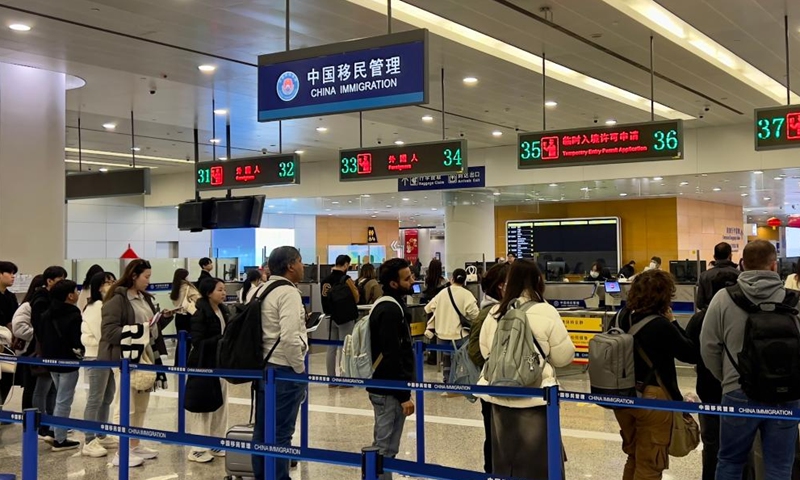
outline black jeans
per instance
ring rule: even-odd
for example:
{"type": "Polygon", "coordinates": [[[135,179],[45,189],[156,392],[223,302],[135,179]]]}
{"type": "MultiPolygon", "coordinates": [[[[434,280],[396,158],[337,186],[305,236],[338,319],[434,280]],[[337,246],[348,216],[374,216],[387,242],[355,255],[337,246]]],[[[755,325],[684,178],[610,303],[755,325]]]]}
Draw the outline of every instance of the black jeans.
{"type": "Polygon", "coordinates": [[[485,433],[485,438],[483,447],[484,453],[484,469],[485,473],[492,473],[492,438],[491,434],[492,416],[492,404],[481,399],[480,401],[485,433]]]}

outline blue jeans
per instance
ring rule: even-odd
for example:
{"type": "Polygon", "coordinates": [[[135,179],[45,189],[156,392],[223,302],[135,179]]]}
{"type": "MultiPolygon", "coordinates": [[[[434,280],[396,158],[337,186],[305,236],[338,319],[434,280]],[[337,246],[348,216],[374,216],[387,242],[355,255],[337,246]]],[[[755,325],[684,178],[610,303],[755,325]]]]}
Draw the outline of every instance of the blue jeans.
{"type": "MultiPolygon", "coordinates": [[[[373,446],[379,448],[381,455],[388,458],[393,458],[398,454],[406,417],[405,416],[400,402],[395,396],[369,394],[369,399],[373,406],[375,423],[374,426],[374,437],[373,446]]],[[[392,473],[386,472],[378,478],[380,480],[392,480],[392,473]]]]}
{"type": "MultiPolygon", "coordinates": [[[[85,375],[89,385],[89,389],[85,407],[84,416],[85,420],[105,423],[109,422],[110,407],[114,399],[116,387],[113,370],[102,368],[87,368],[85,375]]],[[[94,433],[86,432],[85,437],[86,445],[99,436],[94,433]]]]}
{"type": "MultiPolygon", "coordinates": [[[[54,415],[56,399],[56,388],[54,385],[53,379],[50,373],[46,375],[38,376],[31,374],[34,385],[32,400],[33,407],[38,409],[40,413],[54,415]]],[[[51,428],[42,425],[39,429],[39,434],[46,434],[51,428]]]]}
{"type": "MultiPolygon", "coordinates": [[[[455,352],[441,352],[442,356],[442,361],[443,383],[449,383],[451,368],[452,357],[455,352]]],[[[463,338],[458,340],[444,340],[437,337],[437,344],[442,345],[447,345],[452,347],[455,342],[455,348],[458,349],[468,340],[468,336],[463,338]]]]}
{"type": "MultiPolygon", "coordinates": [[[[795,445],[798,434],[798,422],[789,420],[772,420],[727,416],[723,416],[721,421],[719,457],[716,474],[716,480],[742,480],[743,469],[748,460],[757,431],[761,432],[766,479],[790,479],[795,453],[795,445]]],[[[800,405],[800,400],[777,405],[767,404],[748,399],[742,390],[736,390],[725,395],[722,404],[737,408],[746,407],[763,407],[769,409],[797,409],[800,405]]]]}
{"type": "MultiPolygon", "coordinates": [[[[306,385],[302,383],[282,381],[276,381],[276,390],[275,416],[276,420],[276,445],[290,447],[294,431],[300,407],[305,398],[306,392],[306,385]]],[[[256,423],[252,440],[257,443],[264,443],[265,409],[265,385],[264,381],[259,381],[256,396],[256,423]]],[[[272,480],[292,480],[289,474],[290,460],[282,458],[275,458],[276,469],[274,478],[268,477],[272,480]]],[[[252,462],[255,478],[259,480],[264,480],[264,456],[253,455],[252,462]]],[[[286,372],[293,373],[293,368],[284,366],[271,366],[278,372],[286,372]]]]}
{"type": "MultiPolygon", "coordinates": [[[[79,371],[63,373],[51,372],[51,376],[56,389],[56,402],[53,416],[68,418],[70,415],[75,391],[79,376],[79,371]]],[[[67,439],[67,429],[63,428],[54,428],[55,440],[60,443],[67,439]]]]}

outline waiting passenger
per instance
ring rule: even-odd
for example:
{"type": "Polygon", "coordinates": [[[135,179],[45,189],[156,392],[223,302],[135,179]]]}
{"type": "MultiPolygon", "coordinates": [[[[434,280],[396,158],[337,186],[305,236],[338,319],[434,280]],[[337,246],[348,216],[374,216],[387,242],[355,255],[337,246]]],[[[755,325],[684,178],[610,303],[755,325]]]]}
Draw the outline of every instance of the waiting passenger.
{"type": "MultiPolygon", "coordinates": [[[[220,279],[206,279],[200,285],[201,298],[197,303],[197,309],[191,320],[191,342],[192,346],[188,359],[187,366],[193,368],[213,369],[217,367],[217,345],[222,336],[229,317],[228,311],[224,304],[226,296],[225,283],[220,279]]],[[[187,430],[193,434],[222,438],[226,436],[228,415],[227,408],[227,381],[214,377],[190,376],[186,384],[186,400],[187,408],[190,412],[187,416],[187,430]]],[[[225,450],[192,447],[188,457],[189,461],[204,463],[210,462],[216,457],[225,457],[225,450]]]]}
{"type": "MultiPolygon", "coordinates": [[[[157,311],[151,295],[147,292],[152,272],[150,263],[142,259],[135,259],[128,264],[122,276],[109,290],[102,308],[101,338],[98,350],[98,361],[119,361],[124,357],[139,362],[148,362],[158,365],[162,364],[161,355],[166,355],[167,351],[161,332],[172,320],[168,312],[163,312],[158,322],[152,322],[157,311]],[[137,338],[149,340],[143,345],[135,343],[137,338]]],[[[130,426],[142,428],[150,399],[151,389],[141,391],[131,388],[130,395],[130,426]]],[[[145,460],[153,459],[158,456],[159,451],[141,445],[139,439],[130,439],[129,467],[141,466],[145,460]]],[[[155,386],[166,386],[166,376],[158,372],[155,386]]],[[[115,466],[119,466],[119,451],[111,462],[115,466]]],[[[114,423],[119,423],[119,407],[114,413],[114,423]]],[[[118,391],[116,395],[120,399],[118,391]]]]}
{"type": "MultiPolygon", "coordinates": [[[[80,310],[76,306],[79,294],[76,283],[69,280],[63,280],[53,285],[50,291],[51,305],[42,315],[36,327],[36,334],[41,342],[42,358],[58,360],[82,360],[85,349],[81,342],[81,327],[82,319],[80,310]]],[[[79,375],[79,367],[47,366],[56,390],[56,402],[53,416],[69,418],[79,375]]],[[[80,442],[68,439],[66,428],[58,427],[54,429],[55,439],[51,450],[55,452],[79,448],[80,442]]]]}
{"type": "MultiPolygon", "coordinates": [[[[99,344],[102,337],[102,313],[103,299],[117,278],[110,272],[100,272],[92,277],[88,290],[90,294],[87,305],[83,312],[83,321],[81,325],[81,342],[85,348],[85,360],[97,360],[99,344]]],[[[108,423],[118,380],[118,375],[114,369],[108,368],[90,368],[85,370],[85,376],[89,386],[84,413],[84,420],[108,423]]],[[[109,448],[117,448],[118,440],[113,437],[86,432],[82,454],[89,457],[98,458],[106,456],[109,448]]]]}
{"type": "MultiPolygon", "coordinates": [[[[745,271],[739,276],[736,286],[715,296],[707,310],[701,334],[701,354],[710,372],[722,383],[723,404],[736,407],[754,407],[767,405],[774,409],[797,409],[800,405],[797,399],[780,400],[780,390],[766,388],[776,380],[794,383],[798,372],[789,369],[791,362],[800,354],[797,350],[797,332],[776,331],[774,326],[786,322],[776,322],[780,316],[794,324],[797,317],[771,307],[770,321],[762,322],[764,339],[757,344],[744,335],[753,319],[743,307],[752,305],[782,303],[786,301],[796,308],[797,296],[786,290],[777,272],[777,251],[769,241],[755,240],[746,246],[743,253],[745,271]],[[773,379],[757,392],[765,397],[756,402],[748,390],[767,378],[773,379]],[[770,352],[765,352],[761,345],[769,345],[770,352]]],[[[752,448],[757,430],[761,432],[766,479],[788,479],[791,475],[797,437],[797,421],[722,416],[716,480],[739,480],[752,448]]]]}
{"type": "Polygon", "coordinates": [[[601,264],[597,262],[593,263],[589,273],[583,281],[598,282],[603,282],[612,278],[610,271],[601,264]]]}
{"type": "Polygon", "coordinates": [[[443,267],[441,261],[434,259],[430,262],[426,273],[424,285],[425,287],[422,293],[422,300],[429,301],[435,297],[438,293],[449,285],[449,283],[443,275],[443,267]]]}
{"type": "MultiPolygon", "coordinates": [[[[320,284],[322,306],[324,313],[330,317],[329,328],[329,340],[343,341],[348,335],[352,334],[355,322],[358,316],[359,291],[352,279],[347,274],[351,264],[351,258],[347,255],[339,255],[331,272],[320,284]]],[[[329,346],[326,358],[327,376],[337,376],[337,352],[342,349],[337,346],[329,346]]],[[[330,388],[336,388],[332,384],[330,388]]]]}
{"type": "MultiPolygon", "coordinates": [[[[671,302],[676,290],[673,278],[669,273],[656,269],[651,269],[636,276],[630,288],[626,307],[617,314],[616,326],[627,333],[633,325],[643,321],[649,322],[634,334],[636,349],[634,355],[636,383],[642,397],[649,399],[682,401],[683,397],[678,386],[675,359],[692,364],[697,363],[698,354],[685,332],[675,320],[671,308],[671,302]]],[[[669,465],[668,453],[673,423],[673,413],[669,411],[621,408],[613,410],[619,424],[623,450],[628,456],[622,480],[661,479],[663,472],[669,465]]]]}
{"type": "Polygon", "coordinates": [[[618,276],[623,279],[628,279],[632,278],[635,274],[635,270],[636,262],[632,260],[620,268],[618,276]]]}
{"type": "Polygon", "coordinates": [[[713,297],[718,290],[713,289],[715,284],[724,285],[725,279],[734,278],[734,283],[739,273],[736,264],[731,261],[732,255],[732,250],[731,245],[725,242],[721,242],[715,246],[714,253],[714,267],[700,274],[697,284],[697,290],[695,302],[697,310],[703,310],[707,309],[713,297]]]}
{"type": "MultiPolygon", "coordinates": [[[[39,274],[32,279],[27,292],[20,307],[17,309],[12,320],[11,329],[15,339],[15,344],[12,346],[17,356],[21,356],[30,357],[33,353],[32,343],[34,336],[33,329],[30,318],[31,310],[30,301],[36,291],[45,285],[43,275],[39,274]]],[[[33,408],[33,400],[37,377],[33,375],[28,364],[18,364],[16,368],[16,376],[21,379],[23,390],[22,400],[21,401],[23,410],[33,408]]],[[[53,395],[53,409],[55,400],[53,395]]],[[[50,438],[54,438],[51,434],[50,438]]]]}
{"type": "Polygon", "coordinates": [[[201,269],[200,275],[195,285],[195,286],[199,288],[199,284],[205,279],[209,278],[213,278],[210,272],[213,270],[214,266],[213,260],[207,257],[202,257],[198,263],[201,269]]]}
{"type": "Polygon", "coordinates": [[[257,269],[253,269],[248,271],[242,287],[237,293],[237,299],[240,304],[245,304],[249,303],[258,291],[262,281],[263,275],[261,271],[257,269]]]}
{"type": "MultiPolygon", "coordinates": [[[[179,268],[175,270],[173,277],[172,288],[169,297],[172,303],[173,307],[180,309],[174,317],[176,333],[185,332],[189,332],[191,325],[191,318],[196,310],[196,303],[201,297],[197,286],[188,280],[189,271],[183,268],[179,268]]],[[[180,358],[186,354],[182,349],[182,345],[178,344],[175,353],[175,364],[177,365],[180,358]]]]}
{"type": "MultiPolygon", "coordinates": [[[[13,286],[18,269],[16,265],[11,262],[5,261],[0,261],[0,328],[8,328],[7,335],[12,336],[12,321],[15,313],[19,306],[16,295],[8,289],[13,286]]],[[[0,409],[5,402],[14,384],[15,379],[15,375],[9,374],[0,377],[0,409]]],[[[11,348],[12,339],[9,339],[7,347],[11,348]]],[[[3,342],[0,342],[0,351],[3,351],[3,342]]]]}
{"type": "MultiPolygon", "coordinates": [[[[439,344],[446,345],[452,345],[459,349],[469,336],[469,330],[473,322],[478,316],[480,312],[474,295],[465,288],[467,274],[465,270],[459,268],[454,271],[452,285],[444,289],[425,306],[425,312],[433,315],[427,324],[426,336],[431,340],[435,335],[439,344]]],[[[443,383],[449,383],[452,357],[451,353],[444,353],[442,362],[443,370],[443,383]]],[[[443,393],[442,397],[454,397],[460,395],[453,393],[443,393]]]]}
{"type": "Polygon", "coordinates": [[[786,279],[784,286],[785,289],[797,290],[800,291],[800,260],[795,265],[795,273],[789,275],[786,279]]]}
{"type": "MultiPolygon", "coordinates": [[[[557,310],[544,300],[545,284],[540,270],[533,260],[520,259],[511,264],[505,287],[502,302],[492,308],[482,325],[480,336],[480,350],[485,359],[489,358],[499,321],[511,309],[520,303],[527,308],[526,315],[532,333],[541,347],[546,363],[543,367],[541,387],[557,385],[555,368],[570,365],[574,359],[575,348],[557,310]]],[[[487,402],[492,403],[492,473],[496,475],[519,477],[535,480],[548,479],[547,428],[546,402],[541,398],[524,398],[484,396],[487,402]]],[[[482,377],[478,384],[487,385],[487,381],[482,377]]]]}
{"type": "Polygon", "coordinates": [[[662,262],[661,258],[657,256],[652,256],[650,264],[642,271],[657,270],[661,270],[661,266],[662,262]]]}
{"type": "MultiPolygon", "coordinates": [[[[414,355],[410,331],[410,315],[405,306],[405,297],[412,293],[413,278],[409,264],[405,259],[393,258],[381,264],[380,280],[385,294],[395,301],[384,301],[375,306],[370,315],[371,353],[377,364],[372,379],[379,380],[413,381],[414,377],[414,355]]],[[[393,458],[398,454],[406,417],[414,413],[415,407],[409,390],[400,390],[367,388],[375,419],[373,446],[378,448],[384,457],[393,458]]],[[[392,473],[385,472],[379,480],[392,480],[392,473]]]]}
{"type": "MultiPolygon", "coordinates": [[[[261,306],[261,317],[263,333],[263,353],[273,352],[266,360],[267,365],[279,372],[292,372],[300,374],[305,372],[305,358],[308,352],[308,342],[306,330],[306,315],[300,292],[295,286],[304,279],[304,267],[300,253],[296,248],[289,246],[274,248],[269,258],[269,267],[272,275],[265,288],[276,282],[284,282],[288,285],[278,286],[266,297],[261,306]]],[[[276,423],[276,445],[284,447],[290,447],[300,406],[307,392],[307,385],[297,382],[277,380],[275,385],[276,395],[275,413],[276,423]]],[[[265,386],[263,381],[259,381],[256,392],[256,424],[253,437],[253,442],[263,442],[265,417],[264,404],[265,386]]],[[[275,462],[276,470],[273,480],[289,480],[289,459],[277,458],[275,462]]],[[[256,480],[264,480],[264,456],[254,455],[251,459],[256,480]]]]}
{"type": "Polygon", "coordinates": [[[513,253],[509,252],[507,255],[506,259],[507,263],[512,264],[516,259],[516,255],[513,253]]]}
{"type": "Polygon", "coordinates": [[[82,313],[86,306],[91,295],[90,290],[90,286],[91,280],[96,274],[105,272],[102,266],[95,264],[88,269],[82,285],[78,302],[77,306],[82,313]]]}
{"type": "Polygon", "coordinates": [[[377,279],[377,273],[374,265],[370,263],[367,263],[361,266],[359,278],[356,283],[356,285],[359,291],[359,304],[366,305],[371,305],[384,294],[380,284],[377,279]]]}
{"type": "MultiPolygon", "coordinates": [[[[480,372],[483,368],[485,361],[480,350],[480,334],[483,323],[492,308],[499,303],[502,298],[510,265],[505,263],[499,263],[490,268],[482,280],[481,286],[484,293],[484,297],[480,305],[481,309],[477,317],[473,322],[469,337],[469,345],[468,349],[470,358],[480,372]]],[[[487,474],[492,472],[492,453],[491,432],[492,404],[480,398],[485,434],[484,447],[484,470],[487,474]]]]}

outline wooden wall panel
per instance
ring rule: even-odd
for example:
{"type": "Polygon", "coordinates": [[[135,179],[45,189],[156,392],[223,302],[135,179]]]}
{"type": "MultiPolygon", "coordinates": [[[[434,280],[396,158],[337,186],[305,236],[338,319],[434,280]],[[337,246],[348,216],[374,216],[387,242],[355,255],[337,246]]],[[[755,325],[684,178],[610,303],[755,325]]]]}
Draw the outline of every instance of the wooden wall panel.
{"type": "Polygon", "coordinates": [[[677,202],[678,246],[678,259],[695,259],[699,248],[700,258],[709,262],[713,260],[713,249],[716,244],[723,241],[730,243],[734,248],[734,259],[738,258],[746,243],[746,239],[744,234],[743,213],[741,206],[696,200],[679,198],[677,202]],[[738,233],[733,232],[738,229],[738,233]]]}
{"type": "Polygon", "coordinates": [[[367,244],[367,230],[369,226],[375,227],[378,236],[379,244],[385,246],[388,259],[395,256],[390,249],[391,242],[399,239],[399,221],[353,218],[344,218],[324,216],[316,216],[316,236],[317,254],[323,263],[327,261],[328,245],[338,245],[367,244]]]}

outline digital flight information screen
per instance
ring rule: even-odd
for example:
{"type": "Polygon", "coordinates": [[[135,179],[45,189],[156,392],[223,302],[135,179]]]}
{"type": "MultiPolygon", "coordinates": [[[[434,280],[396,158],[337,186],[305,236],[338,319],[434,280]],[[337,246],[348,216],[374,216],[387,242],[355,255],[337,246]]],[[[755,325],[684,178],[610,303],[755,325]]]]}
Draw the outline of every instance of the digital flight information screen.
{"type": "Polygon", "coordinates": [[[467,170],[467,140],[451,140],[445,141],[403,145],[340,150],[339,172],[341,181],[364,180],[446,174],[456,174],[467,170]]]}
{"type": "Polygon", "coordinates": [[[678,159],[683,158],[683,129],[681,120],[594,127],[518,134],[517,155],[519,169],[553,167],[579,164],[587,165],[655,160],[678,159]]]}
{"type": "Polygon", "coordinates": [[[764,108],[755,110],[754,121],[755,151],[800,147],[800,105],[764,108]]]}
{"type": "Polygon", "coordinates": [[[197,190],[215,190],[296,184],[300,184],[300,162],[297,154],[262,156],[223,161],[196,163],[195,182],[197,190]]]}
{"type": "Polygon", "coordinates": [[[512,221],[506,223],[507,233],[506,231],[507,248],[508,252],[514,254],[516,258],[533,258],[534,250],[534,223],[531,221],[516,222],[512,221]]]}

